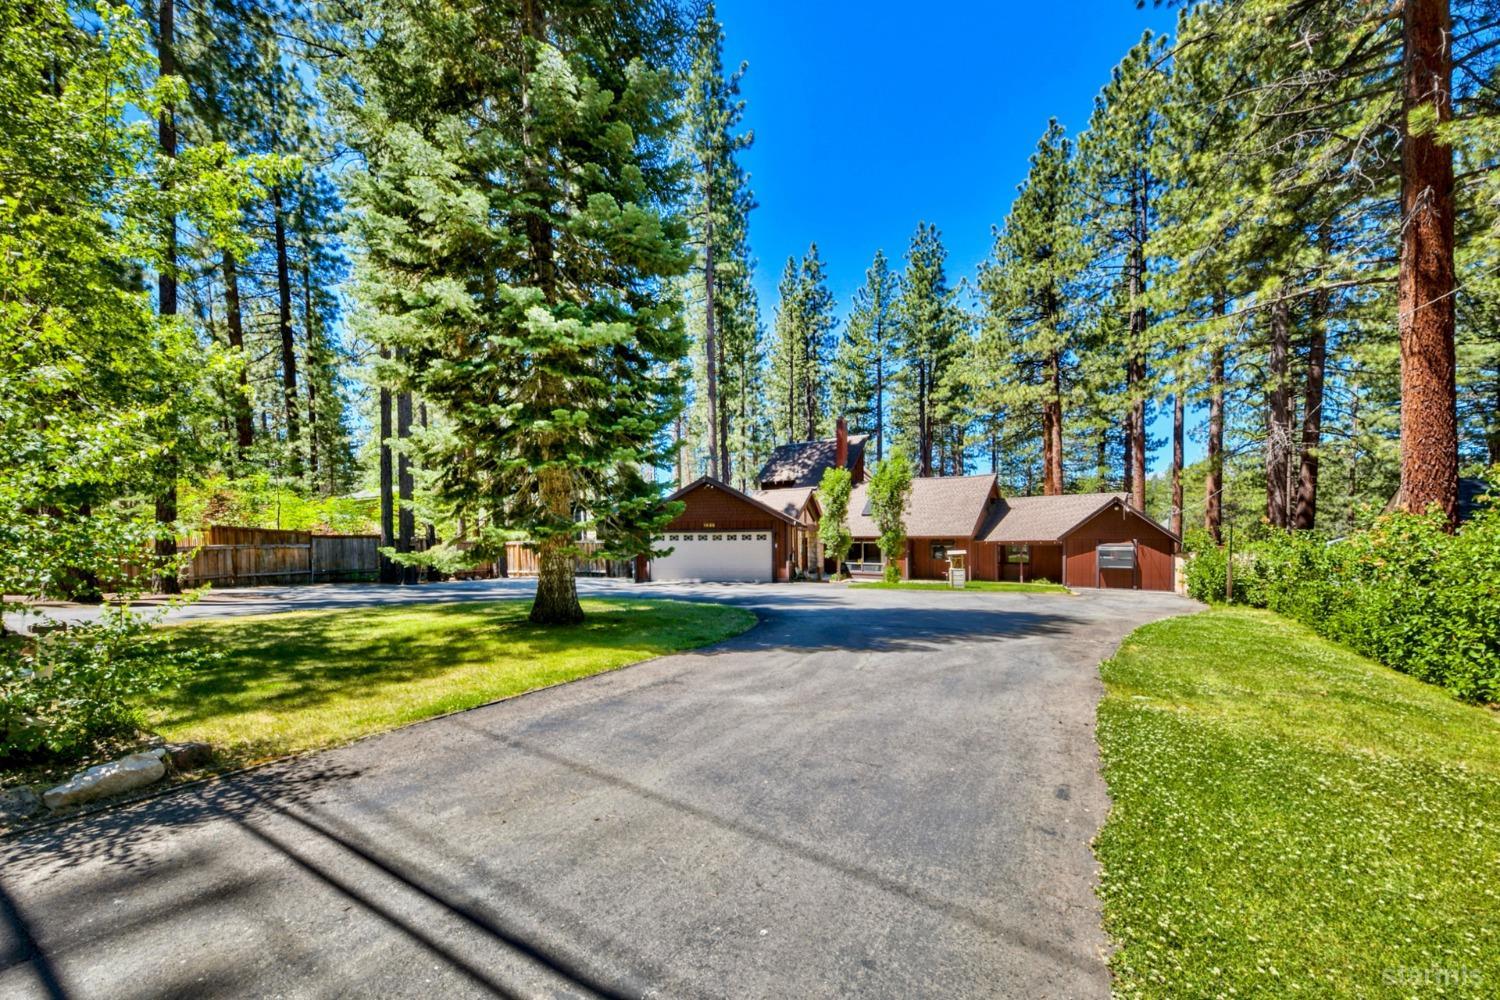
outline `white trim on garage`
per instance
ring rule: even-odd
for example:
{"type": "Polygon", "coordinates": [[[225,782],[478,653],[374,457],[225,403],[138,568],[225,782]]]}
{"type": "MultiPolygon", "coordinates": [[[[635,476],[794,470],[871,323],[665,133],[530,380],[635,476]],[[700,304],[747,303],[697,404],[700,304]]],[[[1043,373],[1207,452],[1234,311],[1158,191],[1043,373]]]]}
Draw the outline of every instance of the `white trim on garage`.
{"type": "Polygon", "coordinates": [[[651,579],[655,582],[766,582],[772,581],[772,533],[770,529],[752,530],[668,531],[659,543],[674,550],[668,555],[654,558],[651,565],[651,579]]]}

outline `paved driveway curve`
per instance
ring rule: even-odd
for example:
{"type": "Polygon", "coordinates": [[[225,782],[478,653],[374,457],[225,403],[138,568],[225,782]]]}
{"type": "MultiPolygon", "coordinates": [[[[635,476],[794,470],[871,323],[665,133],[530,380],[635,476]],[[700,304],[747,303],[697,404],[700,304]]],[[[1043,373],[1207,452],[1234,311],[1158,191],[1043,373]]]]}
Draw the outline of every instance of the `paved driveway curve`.
{"type": "MultiPolygon", "coordinates": [[[[0,996],[154,997],[215,996],[1101,997],[1109,993],[1089,842],[1108,810],[1091,731],[1100,688],[1096,666],[1134,626],[1196,607],[1170,595],[1091,593],[1080,596],[852,590],[810,586],[625,588],[727,600],[755,608],[763,624],[709,651],[671,656],[0,843],[0,996]]],[[[363,603],[377,588],[305,588],[292,602],[363,603]]],[[[463,600],[517,587],[503,582],[426,593],[463,600]]],[[[263,591],[214,604],[259,612],[263,591]]],[[[623,585],[600,582],[585,589],[613,593],[623,585]]]]}

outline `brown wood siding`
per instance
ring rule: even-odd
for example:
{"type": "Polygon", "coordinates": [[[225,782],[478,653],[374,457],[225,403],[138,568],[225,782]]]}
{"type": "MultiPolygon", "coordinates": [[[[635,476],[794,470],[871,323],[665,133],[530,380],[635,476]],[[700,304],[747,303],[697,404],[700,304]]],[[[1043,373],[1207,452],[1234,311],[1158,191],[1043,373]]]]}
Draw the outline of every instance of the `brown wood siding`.
{"type": "MultiPolygon", "coordinates": [[[[1030,562],[1024,566],[1024,582],[1032,582],[1043,580],[1056,583],[1062,582],[1063,568],[1063,546],[1055,544],[1031,544],[1030,549],[1030,562]]],[[[997,551],[993,557],[997,564],[1002,566],[1003,580],[1021,583],[1023,578],[1021,564],[1004,562],[1007,545],[997,545],[997,551]]]]}
{"type": "Polygon", "coordinates": [[[1131,588],[1136,585],[1145,590],[1170,591],[1174,589],[1174,556],[1176,544],[1170,535],[1146,520],[1116,506],[1102,512],[1069,533],[1065,540],[1065,585],[1077,587],[1131,588]],[[1096,546],[1102,543],[1120,543],[1137,541],[1137,571],[1106,571],[1102,580],[1096,574],[1096,546]]]}
{"type": "Polygon", "coordinates": [[[790,579],[791,564],[796,551],[793,542],[793,526],[759,507],[716,487],[710,482],[677,499],[686,505],[684,511],[666,525],[665,531],[698,531],[720,529],[729,531],[770,530],[773,538],[772,568],[773,580],[784,581],[790,579]]]}
{"type": "Polygon", "coordinates": [[[942,580],[947,578],[948,561],[944,560],[932,560],[931,555],[932,542],[942,542],[949,548],[966,548],[968,539],[942,538],[910,538],[908,544],[910,579],[927,580],[942,580]]]}

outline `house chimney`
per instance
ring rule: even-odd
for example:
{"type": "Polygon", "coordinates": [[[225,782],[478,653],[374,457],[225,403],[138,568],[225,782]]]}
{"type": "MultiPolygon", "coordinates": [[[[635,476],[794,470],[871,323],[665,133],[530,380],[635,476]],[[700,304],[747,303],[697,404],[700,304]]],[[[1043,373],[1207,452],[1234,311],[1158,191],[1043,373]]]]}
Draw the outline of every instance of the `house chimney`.
{"type": "Polygon", "coordinates": [[[835,445],[835,468],[848,468],[848,436],[846,420],[843,416],[839,416],[836,422],[835,445]]]}

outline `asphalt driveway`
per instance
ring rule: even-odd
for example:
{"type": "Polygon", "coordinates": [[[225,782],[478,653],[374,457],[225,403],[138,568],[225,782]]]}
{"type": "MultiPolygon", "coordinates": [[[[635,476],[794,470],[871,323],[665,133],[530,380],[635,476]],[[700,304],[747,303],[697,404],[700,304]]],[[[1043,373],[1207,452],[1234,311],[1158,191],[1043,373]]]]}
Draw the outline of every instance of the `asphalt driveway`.
{"type": "MultiPolygon", "coordinates": [[[[0,996],[108,997],[218,996],[1103,997],[1109,993],[1089,842],[1108,810],[1092,736],[1098,664],[1134,626],[1196,607],[1171,595],[1093,592],[1082,596],[856,590],[828,586],[638,587],[599,581],[584,589],[701,596],[754,607],[763,624],[725,645],[601,675],[0,843],[0,996]]],[[[266,601],[337,606],[380,599],[479,599],[522,585],[502,582],[433,589],[323,588],[221,595],[189,614],[264,611],[266,601]]]]}

